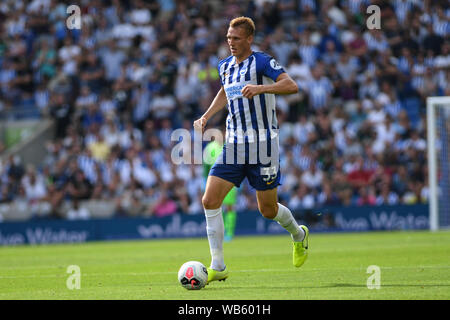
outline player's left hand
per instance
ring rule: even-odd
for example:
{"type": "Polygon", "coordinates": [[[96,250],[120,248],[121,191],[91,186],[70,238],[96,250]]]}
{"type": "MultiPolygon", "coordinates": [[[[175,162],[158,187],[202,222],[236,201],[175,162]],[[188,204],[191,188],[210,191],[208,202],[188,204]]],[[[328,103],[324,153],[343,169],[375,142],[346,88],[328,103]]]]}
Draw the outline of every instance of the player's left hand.
{"type": "Polygon", "coordinates": [[[245,86],[241,91],[244,97],[250,99],[254,97],[256,95],[258,95],[262,93],[262,87],[259,85],[253,85],[249,84],[245,86]]]}

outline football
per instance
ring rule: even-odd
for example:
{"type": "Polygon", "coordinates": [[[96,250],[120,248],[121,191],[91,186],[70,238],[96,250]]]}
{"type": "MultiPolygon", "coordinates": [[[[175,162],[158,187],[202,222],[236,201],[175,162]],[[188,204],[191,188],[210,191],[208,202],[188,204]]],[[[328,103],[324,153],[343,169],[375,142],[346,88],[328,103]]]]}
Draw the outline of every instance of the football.
{"type": "Polygon", "coordinates": [[[206,267],[201,263],[197,261],[188,261],[181,266],[178,273],[178,279],[181,285],[185,288],[189,290],[197,290],[202,289],[206,285],[208,277],[208,273],[206,267]]]}

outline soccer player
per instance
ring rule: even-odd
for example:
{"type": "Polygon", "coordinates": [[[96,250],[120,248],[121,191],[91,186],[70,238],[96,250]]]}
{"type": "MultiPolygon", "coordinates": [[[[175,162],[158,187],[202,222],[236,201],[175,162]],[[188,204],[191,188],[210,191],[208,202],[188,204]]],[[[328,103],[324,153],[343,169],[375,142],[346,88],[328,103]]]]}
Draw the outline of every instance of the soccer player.
{"type": "Polygon", "coordinates": [[[250,184],[256,191],[258,209],[265,218],[275,220],[290,233],[293,241],[293,263],[296,268],[302,266],[307,257],[309,231],[306,226],[298,225],[289,209],[278,202],[277,187],[280,183],[280,175],[278,145],[278,126],[275,110],[275,94],[290,94],[298,92],[297,84],[272,57],[264,53],[253,51],[251,47],[255,31],[254,21],[247,17],[239,17],[231,20],[226,37],[232,55],[219,62],[218,69],[222,85],[206,112],[193,123],[194,129],[204,131],[207,121],[215,114],[227,105],[228,109],[225,143],[222,152],[211,169],[207,180],[205,192],[202,199],[207,225],[207,234],[212,258],[208,273],[208,282],[224,280],[230,275],[224,261],[223,245],[224,237],[224,226],[221,206],[225,197],[234,186],[239,187],[243,179],[247,178],[250,184]]]}

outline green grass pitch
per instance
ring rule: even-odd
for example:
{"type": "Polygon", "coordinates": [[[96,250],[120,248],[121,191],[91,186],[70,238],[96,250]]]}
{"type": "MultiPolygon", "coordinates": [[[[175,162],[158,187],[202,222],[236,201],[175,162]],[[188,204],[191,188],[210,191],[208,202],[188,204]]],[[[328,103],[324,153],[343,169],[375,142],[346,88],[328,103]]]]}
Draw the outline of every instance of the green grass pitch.
{"type": "Polygon", "coordinates": [[[134,299],[207,300],[248,299],[255,300],[354,299],[450,299],[450,231],[432,232],[422,231],[418,232],[387,232],[336,234],[311,234],[309,257],[303,267],[297,269],[292,266],[290,235],[271,236],[237,237],[231,242],[224,244],[226,263],[230,271],[230,277],[224,282],[214,282],[199,291],[188,291],[179,285],[177,279],[178,268],[186,261],[197,260],[208,266],[210,261],[208,239],[183,239],[136,241],[93,242],[81,244],[9,247],[0,247],[0,299],[134,299]],[[66,272],[69,265],[80,266],[80,289],[68,290],[66,283],[71,274],[66,272]],[[380,267],[380,289],[368,289],[367,281],[371,274],[366,271],[371,264],[380,267]]]}

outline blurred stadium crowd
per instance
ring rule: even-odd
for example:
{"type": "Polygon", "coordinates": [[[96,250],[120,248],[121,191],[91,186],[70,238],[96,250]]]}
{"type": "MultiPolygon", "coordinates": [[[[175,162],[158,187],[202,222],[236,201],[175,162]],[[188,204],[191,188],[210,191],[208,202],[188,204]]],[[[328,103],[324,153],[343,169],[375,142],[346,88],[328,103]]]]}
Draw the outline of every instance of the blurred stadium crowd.
{"type": "MultiPolygon", "coordinates": [[[[20,202],[31,207],[39,215],[61,216],[64,209],[68,218],[87,218],[94,213],[79,205],[86,200],[105,200],[113,206],[116,216],[164,216],[179,212],[190,214],[202,213],[201,197],[204,184],[203,169],[201,165],[173,165],[170,155],[173,144],[169,136],[176,127],[192,130],[192,122],[206,110],[220,86],[216,63],[230,54],[225,37],[230,19],[243,15],[253,18],[257,28],[254,50],[264,51],[275,57],[300,87],[299,94],[276,97],[282,152],[282,184],[279,188],[280,200],[294,210],[314,208],[324,205],[359,205],[412,204],[426,202],[428,197],[426,149],[425,97],[450,94],[449,80],[450,52],[449,35],[450,10],[448,1],[286,0],[209,1],[191,0],[106,0],[78,1],[81,11],[81,29],[68,29],[66,9],[73,1],[37,0],[8,0],[0,2],[0,113],[9,121],[30,117],[55,119],[57,137],[45,145],[49,155],[39,167],[31,167],[13,156],[0,164],[0,203],[20,202]],[[373,3],[381,8],[381,29],[368,30],[366,9],[373,3]]],[[[239,192],[237,210],[255,209],[254,191],[245,183],[239,192]]],[[[225,123],[225,110],[209,122],[208,127],[220,127],[225,123]]]]}

